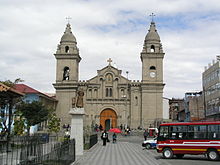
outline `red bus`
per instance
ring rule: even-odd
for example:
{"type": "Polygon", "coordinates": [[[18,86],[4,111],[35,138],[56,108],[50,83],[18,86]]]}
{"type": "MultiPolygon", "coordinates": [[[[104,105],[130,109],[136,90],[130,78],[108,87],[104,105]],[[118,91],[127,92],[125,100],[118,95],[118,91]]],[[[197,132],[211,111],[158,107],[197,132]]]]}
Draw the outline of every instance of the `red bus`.
{"type": "Polygon", "coordinates": [[[164,123],[160,125],[157,140],[157,152],[162,153],[163,157],[166,158],[171,158],[175,155],[177,158],[181,158],[186,154],[195,154],[193,155],[203,154],[207,156],[209,160],[218,160],[220,157],[220,122],[182,122],[180,123],[164,123]]]}

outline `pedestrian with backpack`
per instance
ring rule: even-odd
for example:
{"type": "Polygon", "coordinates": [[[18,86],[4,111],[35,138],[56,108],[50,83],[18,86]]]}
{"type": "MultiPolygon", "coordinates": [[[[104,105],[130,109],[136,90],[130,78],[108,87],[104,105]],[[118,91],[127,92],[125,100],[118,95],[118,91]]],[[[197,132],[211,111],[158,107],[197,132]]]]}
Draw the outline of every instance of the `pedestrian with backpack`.
{"type": "Polygon", "coordinates": [[[116,143],[117,137],[116,133],[115,133],[112,135],[113,143],[116,143]]]}

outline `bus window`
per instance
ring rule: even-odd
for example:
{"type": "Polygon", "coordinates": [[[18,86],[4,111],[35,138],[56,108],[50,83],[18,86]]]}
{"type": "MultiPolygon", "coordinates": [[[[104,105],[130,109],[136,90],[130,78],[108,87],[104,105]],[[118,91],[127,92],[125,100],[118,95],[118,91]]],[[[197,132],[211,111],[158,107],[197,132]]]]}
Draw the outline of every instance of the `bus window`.
{"type": "Polygon", "coordinates": [[[220,139],[220,125],[208,125],[208,138],[211,139],[220,139]]]}
{"type": "Polygon", "coordinates": [[[189,125],[188,128],[188,133],[189,139],[205,139],[207,138],[206,131],[207,128],[206,125],[189,125]]]}
{"type": "Polygon", "coordinates": [[[169,129],[170,135],[170,139],[186,139],[187,135],[187,126],[179,125],[177,126],[170,126],[170,131],[169,129]]]}
{"type": "Polygon", "coordinates": [[[168,137],[168,126],[162,126],[159,128],[159,132],[158,139],[164,141],[162,140],[166,140],[168,137]]]}

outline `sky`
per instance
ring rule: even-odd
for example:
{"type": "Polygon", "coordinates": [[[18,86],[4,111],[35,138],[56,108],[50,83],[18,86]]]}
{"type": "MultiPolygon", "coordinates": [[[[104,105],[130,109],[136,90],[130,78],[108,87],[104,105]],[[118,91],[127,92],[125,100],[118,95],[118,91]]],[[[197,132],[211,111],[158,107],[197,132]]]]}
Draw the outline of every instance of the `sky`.
{"type": "Polygon", "coordinates": [[[129,71],[128,78],[132,80],[141,80],[141,63],[140,54],[142,50],[145,37],[148,31],[151,20],[150,14],[155,13],[154,21],[162,43],[165,55],[164,62],[164,97],[171,98],[183,98],[186,92],[193,92],[202,90],[202,72],[204,72],[204,67],[216,59],[216,55],[220,55],[220,0],[120,0],[18,0],[0,0],[0,81],[10,80],[12,81],[18,78],[24,79],[24,83],[42,92],[52,93],[56,92],[52,85],[55,81],[56,65],[55,52],[65,29],[67,22],[67,17],[71,17],[70,22],[73,34],[76,38],[81,57],[80,68],[80,80],[87,80],[97,75],[97,71],[108,65],[107,61],[110,57],[118,69],[122,70],[122,75],[126,77],[126,71],[129,71]]]}

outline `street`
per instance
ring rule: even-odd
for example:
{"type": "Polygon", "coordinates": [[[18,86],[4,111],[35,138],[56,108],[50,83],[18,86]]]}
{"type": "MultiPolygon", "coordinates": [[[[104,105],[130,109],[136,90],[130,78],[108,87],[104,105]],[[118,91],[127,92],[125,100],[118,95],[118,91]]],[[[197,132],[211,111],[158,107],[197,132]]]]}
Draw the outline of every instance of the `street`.
{"type": "Polygon", "coordinates": [[[155,159],[159,160],[163,160],[164,161],[168,164],[175,165],[187,165],[185,164],[190,165],[219,165],[220,163],[220,161],[210,161],[203,155],[186,155],[181,159],[174,158],[172,159],[165,159],[163,158],[161,153],[156,153],[158,152],[154,149],[149,149],[151,150],[148,150],[152,155],[155,159]]]}
{"type": "MultiPolygon", "coordinates": [[[[220,160],[218,161],[211,161],[207,159],[204,155],[183,155],[185,156],[181,159],[178,159],[174,157],[173,159],[165,159],[163,158],[161,153],[157,153],[156,149],[152,149],[148,150],[143,150],[146,151],[146,155],[150,156],[149,155],[149,154],[154,158],[157,160],[164,162],[164,164],[177,165],[218,165],[220,164],[220,160]]],[[[143,137],[138,136],[134,136],[130,135],[132,136],[119,136],[119,141],[125,142],[134,143],[141,146],[141,145],[143,141],[143,137]]]]}
{"type": "Polygon", "coordinates": [[[186,155],[186,157],[182,159],[164,159],[162,158],[162,154],[157,153],[155,149],[151,149],[149,150],[143,149],[142,145],[143,137],[134,135],[126,136],[118,135],[116,143],[112,143],[112,135],[110,132],[109,137],[110,142],[105,146],[103,146],[102,142],[99,138],[99,141],[95,146],[88,150],[84,152],[84,153],[81,157],[77,157],[76,161],[73,165],[104,165],[102,164],[109,165],[187,165],[215,165],[219,165],[220,161],[213,162],[206,159],[205,158],[205,157],[201,155],[197,156],[190,155],[186,155]]]}

